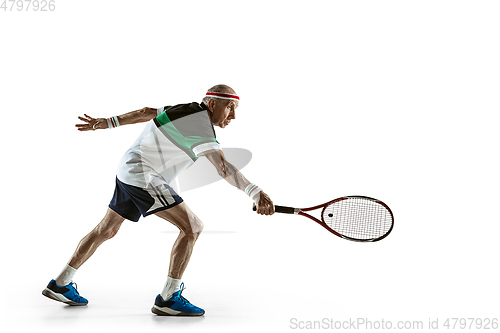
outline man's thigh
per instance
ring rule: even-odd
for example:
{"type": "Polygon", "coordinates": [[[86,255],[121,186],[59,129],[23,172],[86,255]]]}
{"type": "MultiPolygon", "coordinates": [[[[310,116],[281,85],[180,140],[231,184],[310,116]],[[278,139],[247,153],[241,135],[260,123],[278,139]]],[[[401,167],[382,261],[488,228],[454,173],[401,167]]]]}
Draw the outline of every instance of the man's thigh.
{"type": "Polygon", "coordinates": [[[199,233],[203,230],[203,225],[201,221],[190,209],[185,202],[183,202],[171,208],[157,212],[156,215],[170,222],[178,227],[182,231],[186,233],[199,233]]]}

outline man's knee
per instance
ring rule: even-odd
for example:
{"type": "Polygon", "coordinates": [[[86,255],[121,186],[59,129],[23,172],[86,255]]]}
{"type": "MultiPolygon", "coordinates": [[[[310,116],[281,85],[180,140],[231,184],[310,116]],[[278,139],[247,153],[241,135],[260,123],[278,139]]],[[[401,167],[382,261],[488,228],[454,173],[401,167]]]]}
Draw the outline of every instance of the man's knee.
{"type": "Polygon", "coordinates": [[[118,232],[119,231],[119,227],[106,227],[101,225],[96,228],[95,228],[93,232],[94,232],[95,236],[101,239],[106,240],[113,238],[118,232]]]}
{"type": "Polygon", "coordinates": [[[121,217],[109,216],[108,213],[101,222],[94,230],[95,235],[98,237],[105,240],[113,238],[118,232],[124,219],[121,217]]]}
{"type": "Polygon", "coordinates": [[[116,228],[117,227],[106,230],[103,234],[103,237],[107,239],[111,239],[112,238],[118,233],[120,227],[116,228]]]}
{"type": "Polygon", "coordinates": [[[194,222],[194,227],[192,224],[193,233],[197,234],[197,235],[201,234],[201,233],[203,230],[204,225],[203,225],[202,221],[197,218],[195,224],[194,222]]]}
{"type": "Polygon", "coordinates": [[[196,240],[203,230],[203,224],[201,220],[195,216],[194,217],[190,217],[189,222],[189,227],[188,227],[183,230],[182,231],[187,235],[193,237],[194,237],[196,240]]]}

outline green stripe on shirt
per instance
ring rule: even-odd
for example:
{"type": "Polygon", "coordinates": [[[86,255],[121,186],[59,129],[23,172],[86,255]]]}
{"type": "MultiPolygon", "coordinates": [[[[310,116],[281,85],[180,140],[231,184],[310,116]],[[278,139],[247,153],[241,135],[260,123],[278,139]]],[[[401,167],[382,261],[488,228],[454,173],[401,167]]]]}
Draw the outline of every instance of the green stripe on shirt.
{"type": "Polygon", "coordinates": [[[164,131],[180,146],[184,148],[183,150],[195,160],[198,158],[193,152],[192,147],[198,144],[208,142],[214,142],[219,143],[216,139],[212,137],[190,136],[185,136],[180,133],[169,118],[166,112],[162,112],[159,116],[156,117],[157,122],[164,131]]]}

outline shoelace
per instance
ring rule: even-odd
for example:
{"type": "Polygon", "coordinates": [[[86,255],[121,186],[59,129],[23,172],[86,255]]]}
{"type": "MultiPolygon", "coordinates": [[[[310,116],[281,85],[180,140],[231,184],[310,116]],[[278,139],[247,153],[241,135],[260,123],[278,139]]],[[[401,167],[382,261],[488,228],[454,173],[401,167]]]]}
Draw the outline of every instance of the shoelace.
{"type": "Polygon", "coordinates": [[[79,293],[77,289],[77,284],[74,282],[72,280],[70,284],[74,287],[72,288],[74,288],[77,295],[79,295],[79,293]]]}
{"type": "Polygon", "coordinates": [[[184,283],[182,282],[180,286],[180,288],[178,296],[183,302],[185,304],[191,304],[186,298],[181,295],[182,293],[186,288],[184,287],[184,283]]]}

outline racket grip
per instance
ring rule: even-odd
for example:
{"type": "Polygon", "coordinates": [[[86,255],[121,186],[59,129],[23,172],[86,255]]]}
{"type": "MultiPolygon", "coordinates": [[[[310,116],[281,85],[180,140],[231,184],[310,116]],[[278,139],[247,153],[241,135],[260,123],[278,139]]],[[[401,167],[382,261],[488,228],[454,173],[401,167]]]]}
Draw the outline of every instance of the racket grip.
{"type": "Polygon", "coordinates": [[[295,214],[295,208],[291,207],[281,206],[275,205],[275,212],[289,214],[295,214]]]}
{"type": "MultiPolygon", "coordinates": [[[[295,208],[291,207],[281,206],[275,205],[275,212],[289,214],[295,214],[295,208]]],[[[256,211],[257,209],[254,203],[253,205],[253,211],[256,211]]]]}

